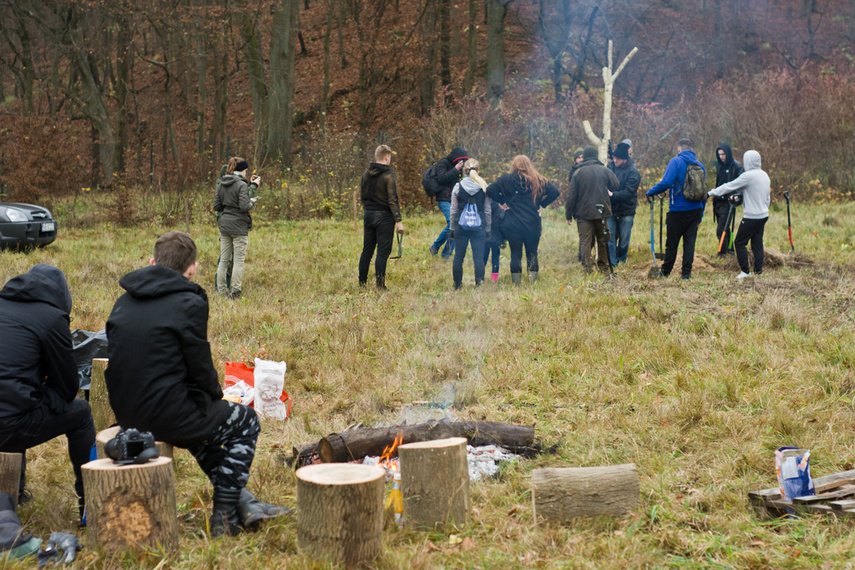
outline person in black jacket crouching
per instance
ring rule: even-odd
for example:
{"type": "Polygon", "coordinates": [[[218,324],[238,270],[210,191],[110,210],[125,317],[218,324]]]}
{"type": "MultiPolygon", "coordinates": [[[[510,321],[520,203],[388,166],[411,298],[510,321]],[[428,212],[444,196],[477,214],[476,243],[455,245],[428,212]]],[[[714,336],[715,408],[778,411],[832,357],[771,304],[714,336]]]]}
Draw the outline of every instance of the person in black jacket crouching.
{"type": "MultiPolygon", "coordinates": [[[[0,452],[19,453],[64,434],[68,440],[68,451],[75,475],[75,487],[82,516],[84,490],[81,475],[81,466],[89,460],[90,450],[95,440],[95,431],[91,411],[88,402],[75,397],[79,389],[78,370],[72,355],[72,338],[69,328],[72,298],[62,271],[55,266],[35,265],[28,273],[12,278],[0,292],[0,419],[0,452]]],[[[20,492],[24,497],[24,474],[22,470],[20,492]]]]}
{"type": "Polygon", "coordinates": [[[260,427],[255,411],[246,406],[224,400],[207,338],[208,302],[204,289],[191,281],[197,270],[195,242],[185,233],[172,230],[157,240],[150,266],[128,273],[119,282],[127,292],[116,301],[107,323],[109,365],[105,374],[110,402],[120,426],[151,432],[156,439],[189,450],[213,485],[213,514],[210,521],[210,536],[233,535],[263,519],[287,513],[286,509],[258,502],[246,488],[260,427]]]}
{"type": "Polygon", "coordinates": [[[510,267],[513,283],[519,285],[522,278],[522,269],[521,262],[523,245],[525,248],[530,281],[536,282],[539,269],[537,252],[542,231],[540,210],[554,201],[559,195],[559,191],[538,172],[528,157],[524,155],[517,155],[511,162],[510,171],[500,177],[487,187],[487,194],[491,200],[507,206],[503,222],[503,233],[508,241],[511,252],[510,267]]]}

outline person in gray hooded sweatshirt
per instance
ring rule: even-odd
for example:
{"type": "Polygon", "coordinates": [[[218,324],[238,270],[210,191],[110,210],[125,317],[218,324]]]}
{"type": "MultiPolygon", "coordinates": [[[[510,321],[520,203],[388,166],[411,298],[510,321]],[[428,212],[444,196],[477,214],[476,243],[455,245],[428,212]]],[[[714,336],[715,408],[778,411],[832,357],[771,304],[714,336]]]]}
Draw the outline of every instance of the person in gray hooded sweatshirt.
{"type": "Polygon", "coordinates": [[[213,205],[214,212],[222,212],[219,221],[221,251],[217,277],[217,292],[233,299],[240,297],[242,289],[242,279],[248,242],[248,234],[252,225],[251,210],[258,199],[254,194],[255,189],[261,184],[261,177],[253,175],[249,184],[246,178],[249,167],[247,161],[239,157],[231,157],[225,173],[218,184],[213,205]],[[227,278],[230,264],[232,268],[230,285],[227,278]]]}
{"type": "Polygon", "coordinates": [[[740,279],[751,276],[746,246],[750,240],[754,259],[754,272],[758,275],[762,273],[764,256],[763,240],[764,228],[769,216],[770,192],[770,179],[767,173],[761,169],[761,156],[756,150],[747,150],[743,156],[744,172],[737,178],[710,191],[709,196],[722,196],[735,192],[743,192],[743,216],[735,237],[734,247],[741,272],[736,277],[740,279]]]}
{"type": "Polygon", "coordinates": [[[487,183],[481,178],[477,171],[481,164],[475,159],[470,158],[463,165],[464,178],[452,189],[450,218],[451,224],[451,237],[455,242],[455,250],[452,271],[454,289],[460,289],[462,282],[462,266],[468,245],[472,245],[475,280],[476,287],[483,282],[485,270],[484,264],[480,262],[484,257],[485,244],[491,234],[492,216],[492,201],[486,194],[487,183]]]}

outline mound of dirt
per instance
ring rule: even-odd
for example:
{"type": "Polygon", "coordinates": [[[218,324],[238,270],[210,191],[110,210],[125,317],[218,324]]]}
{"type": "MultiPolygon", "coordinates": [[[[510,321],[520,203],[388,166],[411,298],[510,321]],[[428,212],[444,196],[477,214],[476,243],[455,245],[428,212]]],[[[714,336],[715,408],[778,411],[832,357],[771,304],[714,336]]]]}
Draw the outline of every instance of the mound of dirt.
{"type": "MultiPolygon", "coordinates": [[[[811,267],[815,265],[814,259],[800,252],[790,252],[784,253],[773,248],[765,247],[764,252],[764,268],[771,268],[787,267],[800,268],[811,267]]],[[[736,256],[732,255],[721,258],[716,257],[712,258],[701,254],[696,253],[693,262],[693,273],[712,272],[721,272],[730,273],[739,271],[736,256]]],[[[633,273],[641,278],[650,276],[653,263],[652,259],[647,263],[633,266],[633,273]]],[[[677,271],[682,261],[682,251],[677,256],[675,266],[677,271]]],[[[749,249],[749,265],[753,268],[753,256],[749,249]]],[[[661,269],[661,262],[656,263],[661,269]]]]}
{"type": "Polygon", "coordinates": [[[785,253],[772,248],[764,247],[764,265],[771,268],[787,266],[797,268],[811,267],[815,265],[815,261],[807,255],[801,252],[795,252],[791,251],[785,253]]]}

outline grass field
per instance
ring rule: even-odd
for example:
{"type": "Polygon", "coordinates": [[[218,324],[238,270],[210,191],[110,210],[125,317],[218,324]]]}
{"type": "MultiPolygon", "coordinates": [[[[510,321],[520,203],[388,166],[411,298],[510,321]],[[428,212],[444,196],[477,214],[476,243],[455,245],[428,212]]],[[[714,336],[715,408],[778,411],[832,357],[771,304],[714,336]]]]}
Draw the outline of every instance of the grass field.
{"type": "MultiPolygon", "coordinates": [[[[762,277],[737,281],[735,264],[700,264],[691,281],[650,279],[649,221],[646,206],[639,206],[629,261],[612,279],[586,274],[576,265],[577,235],[557,209],[545,211],[538,283],[512,287],[504,249],[500,281],[474,289],[471,262],[465,268],[463,290],[452,291],[450,263],[427,256],[427,248],[441,227],[440,214],[405,219],[404,257],[390,262],[386,294],[356,288],[356,266],[362,242],[351,221],[259,222],[251,234],[243,297],[234,303],[215,296],[212,285],[218,254],[217,231],[212,221],[191,226],[202,264],[198,280],[211,294],[210,336],[215,365],[258,355],[287,362],[286,388],[294,399],[294,417],[283,423],[265,422],[249,486],[264,500],[295,506],[295,476],[278,459],[292,447],[354,424],[390,425],[399,423],[401,406],[414,401],[450,402],[457,417],[535,425],[539,437],[558,451],[509,466],[497,480],[472,484],[472,523],[443,535],[387,526],[377,568],[587,568],[640,567],[835,568],[855,565],[855,535],[850,522],[818,518],[760,521],[746,504],[748,491],[775,486],[773,449],[786,444],[812,448],[812,472],[816,477],[855,467],[852,430],[855,419],[855,203],[822,206],[794,205],[796,256],[784,256],[784,265],[769,266],[762,277]],[[642,505],[628,517],[578,521],[567,527],[533,524],[529,475],[535,467],[604,465],[635,462],[641,478],[642,505]]],[[[88,547],[81,552],[78,567],[221,568],[317,568],[297,550],[295,520],[286,520],[242,537],[208,541],[202,529],[212,490],[187,452],[178,452],[176,473],[181,535],[180,553],[166,558],[157,552],[106,559],[88,547]]],[[[91,228],[63,230],[57,243],[28,255],[0,253],[0,278],[3,282],[41,262],[65,270],[74,298],[72,327],[100,331],[120,290],[119,277],[147,263],[157,233],[176,228],[152,224],[123,230],[104,223],[91,228]]],[[[71,471],[60,440],[29,452],[29,481],[35,499],[18,510],[28,530],[45,539],[51,531],[76,531],[71,471]]],[[[766,229],[766,247],[788,252],[786,210],[776,202],[766,229]]],[[[698,254],[712,258],[716,245],[709,207],[698,239],[698,254]]]]}

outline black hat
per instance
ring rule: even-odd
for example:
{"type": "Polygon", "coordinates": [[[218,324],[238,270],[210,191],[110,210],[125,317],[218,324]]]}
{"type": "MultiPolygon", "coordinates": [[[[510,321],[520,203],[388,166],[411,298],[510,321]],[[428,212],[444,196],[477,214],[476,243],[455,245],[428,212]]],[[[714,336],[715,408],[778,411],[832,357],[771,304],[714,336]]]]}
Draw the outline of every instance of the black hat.
{"type": "Polygon", "coordinates": [[[597,148],[591,145],[589,145],[584,148],[583,155],[584,160],[594,159],[598,159],[598,152],[597,148]]]}
{"type": "Polygon", "coordinates": [[[246,160],[242,160],[238,162],[237,162],[235,166],[235,171],[238,172],[242,172],[248,169],[248,164],[246,160]]]}
{"type": "Polygon", "coordinates": [[[467,160],[469,157],[467,151],[462,147],[455,147],[452,151],[447,157],[452,164],[456,164],[458,162],[462,160],[467,160]]]}
{"type": "Polygon", "coordinates": [[[622,142],[617,145],[617,146],[613,152],[614,159],[615,158],[626,160],[629,158],[629,151],[630,145],[622,142]]]}

